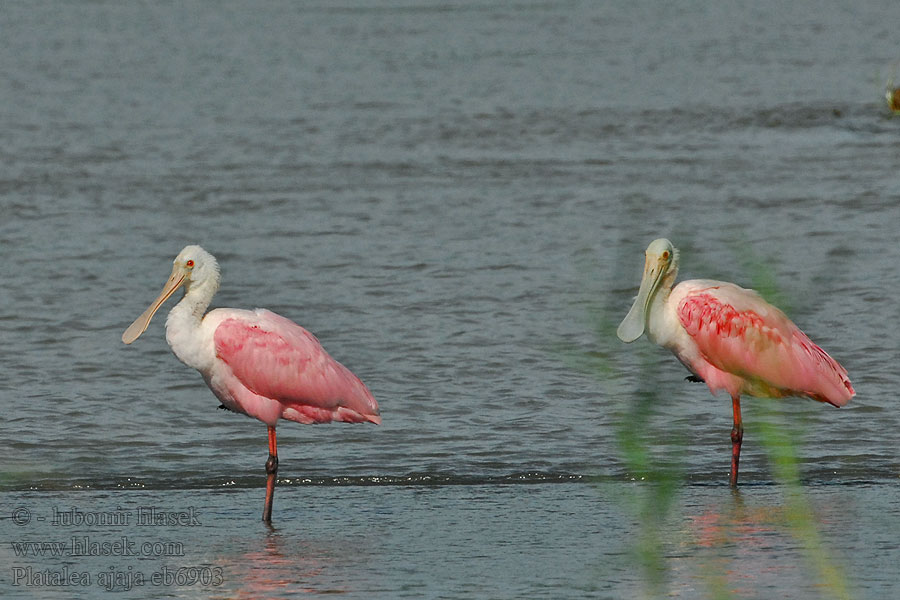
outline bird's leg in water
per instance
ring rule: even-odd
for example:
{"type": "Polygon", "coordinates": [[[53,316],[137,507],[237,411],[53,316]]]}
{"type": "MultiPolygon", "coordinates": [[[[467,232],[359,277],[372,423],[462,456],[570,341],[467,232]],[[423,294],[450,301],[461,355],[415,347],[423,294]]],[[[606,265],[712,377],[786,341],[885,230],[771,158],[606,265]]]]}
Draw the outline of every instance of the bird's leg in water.
{"type": "Polygon", "coordinates": [[[741,416],[740,399],[739,395],[732,396],[734,425],[731,433],[732,447],[732,457],[730,477],[730,486],[736,487],[741,446],[743,435],[743,429],[741,416]]]}
{"type": "Polygon", "coordinates": [[[263,521],[267,523],[271,523],[272,506],[278,463],[275,427],[268,426],[269,446],[269,455],[266,464],[267,481],[266,484],[266,495],[263,516],[263,521]]]}

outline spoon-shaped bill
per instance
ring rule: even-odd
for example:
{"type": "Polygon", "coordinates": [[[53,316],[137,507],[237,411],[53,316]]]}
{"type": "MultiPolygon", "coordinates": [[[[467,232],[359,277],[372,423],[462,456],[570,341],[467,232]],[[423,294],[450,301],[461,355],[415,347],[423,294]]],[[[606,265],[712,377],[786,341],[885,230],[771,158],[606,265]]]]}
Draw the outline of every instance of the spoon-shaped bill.
{"type": "Polygon", "coordinates": [[[125,330],[122,336],[122,341],[126,344],[130,344],[136,340],[147,328],[151,320],[155,313],[160,307],[185,281],[185,274],[176,266],[167,282],[159,295],[141,315],[125,330]]]}

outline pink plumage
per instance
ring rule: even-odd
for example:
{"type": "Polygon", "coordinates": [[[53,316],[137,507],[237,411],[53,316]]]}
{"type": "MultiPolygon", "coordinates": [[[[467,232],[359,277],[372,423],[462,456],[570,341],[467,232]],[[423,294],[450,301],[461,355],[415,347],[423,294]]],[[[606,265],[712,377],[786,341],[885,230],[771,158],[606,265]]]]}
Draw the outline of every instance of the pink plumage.
{"type": "Polygon", "coordinates": [[[669,240],[662,238],[653,241],[646,250],[644,271],[637,297],[617,330],[618,337],[628,344],[646,332],[651,341],[671,351],[694,374],[703,380],[713,394],[725,389],[732,398],[733,411],[731,485],[736,485],[743,432],[740,405],[740,395],[777,397],[804,396],[839,407],[844,406],[855,394],[845,369],[810,339],[778,309],[764,301],[756,292],[729,283],[710,280],[690,280],[673,287],[678,270],[678,253],[669,240]]]}
{"type": "Polygon", "coordinates": [[[810,339],[779,310],[765,302],[758,294],[729,283],[720,282],[686,281],[673,288],[670,302],[674,302],[680,323],[696,345],[699,356],[687,353],[690,369],[705,381],[713,393],[723,389],[731,395],[743,394],[772,397],[805,396],[840,407],[845,405],[855,394],[845,369],[810,339]]]}
{"type": "MultiPolygon", "coordinates": [[[[359,378],[330,356],[312,334],[293,322],[267,310],[251,311],[229,310],[214,331],[215,354],[224,363],[219,369],[230,371],[236,381],[229,381],[229,397],[219,397],[231,409],[256,416],[258,397],[275,400],[282,405],[281,418],[308,424],[335,421],[380,423],[377,404],[372,394],[359,378]]],[[[209,317],[218,317],[217,310],[210,313],[209,317]]]]}

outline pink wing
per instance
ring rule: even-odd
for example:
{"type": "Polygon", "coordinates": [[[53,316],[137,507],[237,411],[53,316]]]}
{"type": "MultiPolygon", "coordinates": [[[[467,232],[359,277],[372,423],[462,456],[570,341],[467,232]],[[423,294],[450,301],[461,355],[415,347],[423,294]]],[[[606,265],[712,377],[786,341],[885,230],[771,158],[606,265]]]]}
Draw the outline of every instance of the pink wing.
{"type": "Polygon", "coordinates": [[[258,309],[248,313],[251,318],[235,317],[224,319],[215,330],[214,339],[216,353],[231,369],[235,377],[253,393],[276,400],[285,405],[284,418],[305,423],[327,422],[333,420],[356,422],[365,421],[380,423],[377,403],[370,391],[352,372],[328,355],[317,339],[308,331],[291,321],[267,310],[258,309]]]}
{"type": "Polygon", "coordinates": [[[765,302],[758,294],[731,284],[722,284],[689,292],[678,305],[677,314],[682,325],[695,342],[704,359],[718,369],[739,377],[745,381],[742,392],[770,396],[803,395],[838,406],[844,406],[855,394],[844,368],[813,342],[779,310],[765,302]]]}

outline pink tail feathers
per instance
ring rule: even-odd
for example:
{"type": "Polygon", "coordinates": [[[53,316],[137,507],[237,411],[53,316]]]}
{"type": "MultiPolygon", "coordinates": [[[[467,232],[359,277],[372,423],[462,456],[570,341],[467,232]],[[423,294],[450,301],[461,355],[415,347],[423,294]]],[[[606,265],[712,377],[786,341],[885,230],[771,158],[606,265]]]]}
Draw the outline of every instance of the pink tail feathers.
{"type": "Polygon", "coordinates": [[[333,409],[301,404],[292,404],[285,407],[281,415],[282,418],[304,424],[327,423],[333,421],[356,423],[369,422],[381,425],[381,417],[375,412],[366,411],[362,412],[343,406],[339,406],[333,409]]]}
{"type": "Polygon", "coordinates": [[[811,379],[815,389],[807,392],[812,397],[817,400],[829,403],[837,407],[841,407],[847,404],[855,395],[855,391],[848,377],[847,371],[833,358],[798,329],[794,335],[795,348],[802,348],[803,353],[810,358],[812,362],[799,357],[799,363],[813,366],[814,375],[811,379]]]}

